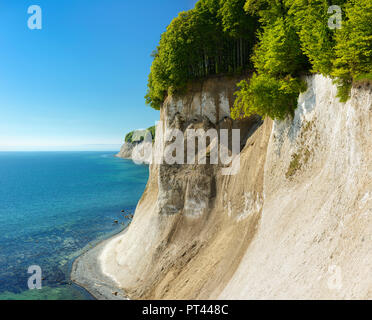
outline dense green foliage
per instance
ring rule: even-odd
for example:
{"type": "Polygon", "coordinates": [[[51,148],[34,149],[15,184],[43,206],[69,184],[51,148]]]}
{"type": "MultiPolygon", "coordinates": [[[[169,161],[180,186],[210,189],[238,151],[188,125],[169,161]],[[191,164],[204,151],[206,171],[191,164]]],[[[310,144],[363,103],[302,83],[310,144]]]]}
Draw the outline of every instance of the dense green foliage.
{"type": "Polygon", "coordinates": [[[288,15],[292,22],[295,29],[299,36],[299,44],[302,50],[309,60],[312,68],[311,71],[315,73],[320,73],[324,75],[328,75],[331,73],[333,61],[335,54],[335,37],[336,29],[332,29],[327,25],[331,15],[327,12],[331,5],[337,5],[342,7],[346,0],[295,0],[293,1],[287,1],[288,5],[288,15]]]}
{"type": "Polygon", "coordinates": [[[361,80],[366,79],[370,80],[372,76],[372,4],[371,0],[350,0],[346,6],[346,20],[343,24],[342,28],[336,35],[336,58],[334,61],[334,68],[332,75],[337,77],[336,82],[339,86],[339,96],[342,101],[346,101],[349,97],[351,85],[353,80],[361,80]]]}
{"type": "Polygon", "coordinates": [[[289,114],[293,114],[293,112],[297,106],[298,93],[303,91],[307,88],[304,82],[290,76],[282,79],[278,79],[269,75],[263,74],[260,75],[254,74],[249,83],[249,85],[246,80],[239,83],[240,90],[236,93],[235,108],[232,109],[232,118],[238,118],[247,117],[255,114],[259,114],[263,117],[269,116],[272,118],[282,119],[289,114]]]}
{"type": "Polygon", "coordinates": [[[256,19],[247,15],[243,9],[245,0],[200,0],[192,10],[180,13],[178,17],[173,20],[161,37],[159,45],[154,54],[154,59],[148,81],[148,90],[145,101],[154,108],[159,109],[167,94],[182,90],[189,81],[206,77],[210,75],[225,73],[234,73],[239,72],[249,67],[251,51],[255,40],[256,19]]]}
{"type": "Polygon", "coordinates": [[[281,119],[295,110],[299,93],[306,90],[306,85],[301,79],[304,74],[317,73],[332,77],[338,86],[341,102],[348,99],[353,80],[372,79],[372,0],[200,0],[192,10],[181,13],[170,25],[162,36],[154,58],[149,79],[146,102],[156,109],[160,108],[167,94],[182,90],[188,82],[215,74],[235,74],[253,67],[253,74],[250,80],[240,82],[232,114],[232,118],[241,118],[256,114],[281,119]],[[329,8],[336,5],[342,8],[342,29],[330,28],[328,22],[334,18],[336,12],[329,8]]]}
{"type": "Polygon", "coordinates": [[[284,18],[279,18],[271,25],[265,26],[259,36],[259,42],[252,58],[256,71],[261,74],[267,74],[272,76],[281,77],[290,74],[294,75],[307,68],[307,59],[303,54],[300,47],[296,31],[286,22],[284,18]]]}
{"type": "Polygon", "coordinates": [[[306,90],[306,86],[304,82],[299,79],[300,75],[309,68],[309,63],[307,58],[301,49],[299,37],[292,19],[288,12],[289,8],[284,1],[272,0],[250,0],[246,2],[245,9],[250,13],[259,15],[262,28],[259,32],[259,40],[254,51],[252,59],[256,72],[249,82],[243,81],[239,84],[240,90],[236,94],[237,98],[232,111],[232,118],[236,119],[239,118],[247,117],[253,114],[258,114],[264,117],[268,116],[272,118],[283,119],[288,114],[292,114],[297,105],[297,99],[300,92],[306,90]]]}

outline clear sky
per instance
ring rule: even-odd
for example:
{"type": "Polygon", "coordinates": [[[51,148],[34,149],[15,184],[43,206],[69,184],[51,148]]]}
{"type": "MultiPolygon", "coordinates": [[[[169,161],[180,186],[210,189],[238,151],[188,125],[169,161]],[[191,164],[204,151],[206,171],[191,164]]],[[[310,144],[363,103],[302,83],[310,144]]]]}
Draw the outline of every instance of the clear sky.
{"type": "Polygon", "coordinates": [[[0,150],[116,150],[122,142],[126,133],[132,130],[152,126],[159,117],[159,112],[145,105],[144,98],[149,70],[152,60],[150,55],[158,43],[161,34],[178,12],[192,8],[197,0],[58,0],[1,0],[0,5],[0,150]],[[26,10],[32,5],[39,5],[42,10],[42,30],[30,30],[27,25],[29,15],[26,10]]]}

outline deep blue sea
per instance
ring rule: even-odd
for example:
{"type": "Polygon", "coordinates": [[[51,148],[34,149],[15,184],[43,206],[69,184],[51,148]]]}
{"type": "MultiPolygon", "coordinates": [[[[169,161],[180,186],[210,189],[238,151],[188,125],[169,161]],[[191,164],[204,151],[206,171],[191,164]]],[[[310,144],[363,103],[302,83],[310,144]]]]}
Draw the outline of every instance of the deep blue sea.
{"type": "Polygon", "coordinates": [[[135,165],[132,161],[114,158],[114,152],[0,152],[0,299],[90,299],[88,293],[69,282],[69,269],[74,258],[89,247],[95,242],[123,229],[128,222],[120,210],[133,213],[137,203],[143,193],[148,177],[149,167],[135,165]],[[30,276],[27,271],[31,265],[41,266],[43,282],[41,290],[28,290],[27,281],[30,276]]]}

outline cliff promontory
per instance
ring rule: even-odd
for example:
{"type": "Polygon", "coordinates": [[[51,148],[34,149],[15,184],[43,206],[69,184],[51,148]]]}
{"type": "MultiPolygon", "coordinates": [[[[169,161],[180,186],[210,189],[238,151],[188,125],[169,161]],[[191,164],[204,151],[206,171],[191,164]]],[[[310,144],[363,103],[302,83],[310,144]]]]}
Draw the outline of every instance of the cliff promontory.
{"type": "Polygon", "coordinates": [[[154,126],[144,130],[135,130],[128,133],[125,137],[125,141],[116,157],[126,159],[131,159],[142,163],[149,164],[151,159],[145,158],[137,159],[137,155],[136,150],[146,147],[148,144],[151,148],[153,142],[155,138],[155,126],[154,126]]]}

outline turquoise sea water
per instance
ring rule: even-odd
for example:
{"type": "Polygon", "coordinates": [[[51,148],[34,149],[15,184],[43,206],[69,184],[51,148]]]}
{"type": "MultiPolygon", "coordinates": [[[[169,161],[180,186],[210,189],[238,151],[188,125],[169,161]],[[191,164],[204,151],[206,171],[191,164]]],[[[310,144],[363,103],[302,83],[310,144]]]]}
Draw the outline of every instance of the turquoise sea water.
{"type": "Polygon", "coordinates": [[[84,291],[69,283],[69,267],[73,258],[90,246],[92,242],[120,231],[128,223],[121,210],[132,213],[144,190],[148,177],[148,166],[137,166],[129,160],[113,158],[114,152],[0,152],[0,299],[89,299],[89,295],[84,291]],[[42,290],[28,290],[27,281],[30,275],[26,272],[31,264],[42,267],[42,290]]]}

